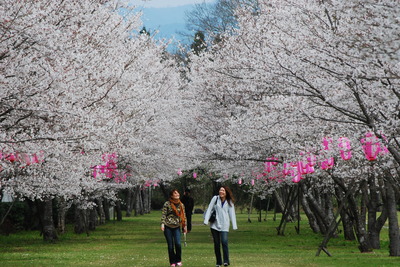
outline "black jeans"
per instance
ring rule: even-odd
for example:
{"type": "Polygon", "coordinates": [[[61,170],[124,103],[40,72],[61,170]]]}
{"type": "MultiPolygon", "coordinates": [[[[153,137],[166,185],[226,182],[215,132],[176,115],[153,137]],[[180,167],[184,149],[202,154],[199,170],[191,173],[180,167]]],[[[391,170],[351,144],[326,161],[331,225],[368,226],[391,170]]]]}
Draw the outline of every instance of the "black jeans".
{"type": "Polygon", "coordinates": [[[221,231],[217,231],[217,230],[211,228],[211,232],[213,237],[214,243],[214,250],[216,258],[216,265],[222,265],[222,261],[220,247],[222,242],[223,255],[224,263],[230,264],[229,258],[228,239],[228,232],[221,231]]]}
{"type": "Polygon", "coordinates": [[[192,229],[192,214],[190,214],[186,213],[186,217],[187,221],[186,226],[187,224],[187,230],[189,233],[192,229]]]}
{"type": "Polygon", "coordinates": [[[181,254],[182,250],[181,245],[181,232],[180,227],[175,228],[171,228],[165,225],[164,234],[167,241],[168,249],[169,260],[170,264],[175,264],[179,262],[181,262],[181,254]]]}

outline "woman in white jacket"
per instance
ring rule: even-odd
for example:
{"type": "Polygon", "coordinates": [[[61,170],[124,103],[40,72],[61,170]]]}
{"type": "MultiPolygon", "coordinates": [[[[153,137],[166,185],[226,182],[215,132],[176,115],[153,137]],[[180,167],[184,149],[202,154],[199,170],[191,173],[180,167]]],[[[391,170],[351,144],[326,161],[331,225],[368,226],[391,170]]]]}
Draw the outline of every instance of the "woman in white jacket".
{"type": "Polygon", "coordinates": [[[234,204],[234,197],[231,190],[226,186],[221,186],[219,190],[219,196],[214,196],[211,200],[205,215],[204,218],[204,224],[208,224],[210,216],[215,208],[216,214],[216,219],[214,222],[210,222],[210,227],[214,242],[214,248],[216,259],[216,266],[218,267],[222,265],[221,251],[220,248],[222,242],[223,256],[223,266],[227,266],[230,265],[229,257],[228,240],[228,234],[230,226],[230,222],[232,222],[232,227],[235,231],[237,228],[236,218],[234,204]]]}

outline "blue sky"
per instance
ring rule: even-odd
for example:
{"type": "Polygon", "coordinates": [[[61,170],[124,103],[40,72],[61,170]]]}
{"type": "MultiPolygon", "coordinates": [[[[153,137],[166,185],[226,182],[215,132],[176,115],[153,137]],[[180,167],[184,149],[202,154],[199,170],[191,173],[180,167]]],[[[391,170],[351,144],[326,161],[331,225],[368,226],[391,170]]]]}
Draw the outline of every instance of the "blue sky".
{"type": "Polygon", "coordinates": [[[158,30],[159,32],[156,37],[159,39],[164,38],[184,41],[182,36],[177,33],[186,31],[185,23],[185,12],[190,11],[194,6],[196,4],[205,2],[208,3],[214,2],[216,0],[149,0],[145,1],[141,0],[130,0],[130,3],[137,7],[137,9],[143,11],[142,21],[147,30],[152,34],[154,31],[158,30]]]}
{"type": "Polygon", "coordinates": [[[157,8],[174,7],[188,5],[193,5],[197,3],[208,2],[214,2],[214,0],[130,0],[129,2],[135,5],[139,6],[143,6],[149,8],[157,8]]]}

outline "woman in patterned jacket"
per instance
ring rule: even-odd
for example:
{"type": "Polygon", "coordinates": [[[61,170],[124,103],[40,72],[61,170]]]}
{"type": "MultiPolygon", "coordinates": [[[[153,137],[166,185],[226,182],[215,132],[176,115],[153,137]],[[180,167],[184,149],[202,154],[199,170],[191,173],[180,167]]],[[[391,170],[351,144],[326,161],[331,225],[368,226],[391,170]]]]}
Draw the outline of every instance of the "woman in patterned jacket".
{"type": "Polygon", "coordinates": [[[181,240],[181,227],[184,233],[188,232],[187,231],[186,224],[186,220],[185,209],[184,205],[180,200],[180,195],[177,189],[170,190],[169,200],[164,203],[162,210],[161,225],[161,229],[164,233],[167,242],[168,248],[169,261],[171,267],[182,266],[181,253],[182,255],[181,240]]]}

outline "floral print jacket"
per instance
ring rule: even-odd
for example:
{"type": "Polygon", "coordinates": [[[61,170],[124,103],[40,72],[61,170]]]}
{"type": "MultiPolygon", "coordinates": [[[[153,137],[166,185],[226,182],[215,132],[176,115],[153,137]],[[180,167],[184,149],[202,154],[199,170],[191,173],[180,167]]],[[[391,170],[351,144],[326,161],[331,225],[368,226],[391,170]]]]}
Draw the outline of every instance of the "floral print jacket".
{"type": "MultiPolygon", "coordinates": [[[[163,224],[171,228],[175,228],[180,227],[181,220],[180,217],[175,214],[171,206],[172,205],[170,201],[166,201],[163,206],[162,211],[161,224],[163,224]]],[[[176,206],[178,212],[180,213],[180,206],[176,206]]],[[[184,206],[182,203],[183,209],[184,211],[184,206]]],[[[186,216],[185,214],[185,218],[186,220],[186,216]]]]}

